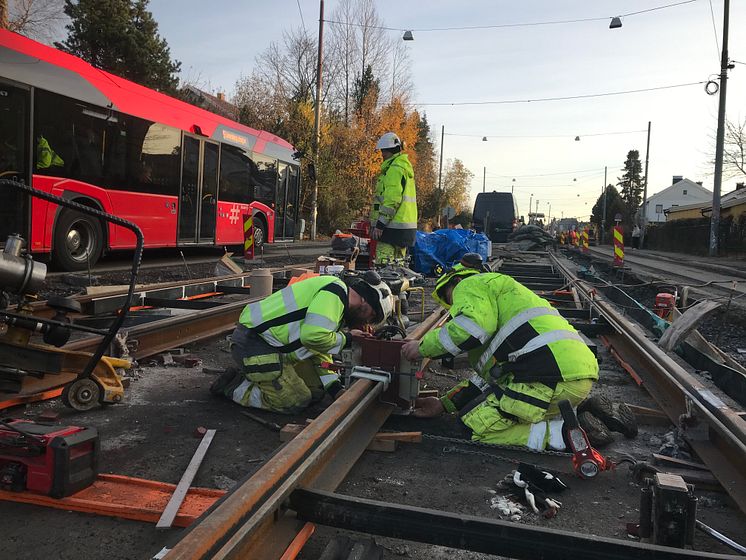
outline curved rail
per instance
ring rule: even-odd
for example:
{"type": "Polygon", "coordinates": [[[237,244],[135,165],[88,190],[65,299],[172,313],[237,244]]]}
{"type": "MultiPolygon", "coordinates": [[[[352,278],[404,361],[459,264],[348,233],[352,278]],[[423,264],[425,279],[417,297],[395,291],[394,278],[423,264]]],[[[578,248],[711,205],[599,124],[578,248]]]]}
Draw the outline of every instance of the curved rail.
{"type": "Polygon", "coordinates": [[[675,425],[683,427],[683,435],[742,511],[746,511],[746,421],[722,401],[645,335],[643,329],[626,318],[605,298],[596,294],[592,285],[578,279],[566,265],[555,255],[550,253],[550,258],[558,270],[570,281],[597,312],[606,319],[625,340],[637,365],[636,372],[644,381],[643,386],[675,425]]]}

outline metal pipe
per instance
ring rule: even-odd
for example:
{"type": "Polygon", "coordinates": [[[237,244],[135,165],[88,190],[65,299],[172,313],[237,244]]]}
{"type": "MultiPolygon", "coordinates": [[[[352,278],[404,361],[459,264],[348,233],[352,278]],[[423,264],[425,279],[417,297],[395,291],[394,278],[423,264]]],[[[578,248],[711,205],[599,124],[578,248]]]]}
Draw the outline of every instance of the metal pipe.
{"type": "Polygon", "coordinates": [[[650,147],[651,125],[651,121],[650,120],[648,124],[645,168],[644,185],[644,189],[642,209],[642,225],[639,246],[640,250],[644,245],[644,241],[647,223],[647,198],[648,176],[649,151],[650,147]]]}
{"type": "Polygon", "coordinates": [[[743,546],[724,535],[711,527],[698,520],[695,523],[697,528],[713,537],[717,540],[729,547],[743,554],[746,554],[746,547],[743,546]]]}

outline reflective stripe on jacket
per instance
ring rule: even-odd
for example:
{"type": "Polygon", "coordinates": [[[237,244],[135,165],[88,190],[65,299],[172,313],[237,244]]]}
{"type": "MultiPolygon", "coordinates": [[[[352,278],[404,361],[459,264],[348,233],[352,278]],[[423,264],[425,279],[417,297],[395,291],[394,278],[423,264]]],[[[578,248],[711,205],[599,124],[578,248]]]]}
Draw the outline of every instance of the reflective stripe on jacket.
{"type": "Polygon", "coordinates": [[[549,303],[510,277],[496,273],[484,273],[465,277],[455,288],[452,295],[451,321],[424,336],[420,348],[424,357],[437,357],[468,352],[471,364],[484,380],[488,381],[512,373],[515,381],[524,383],[541,382],[551,385],[561,381],[598,378],[598,365],[595,357],[576,331],[549,303]]]}
{"type": "MultiPolygon", "coordinates": [[[[239,322],[280,352],[292,363],[314,357],[322,361],[331,361],[331,354],[338,354],[347,343],[347,338],[340,331],[348,303],[348,294],[346,285],[338,278],[330,276],[318,276],[298,282],[279,291],[258,302],[250,304],[241,312],[239,322]]],[[[324,376],[323,383],[325,387],[337,380],[338,376],[324,376]]]]}
{"type": "Polygon", "coordinates": [[[384,161],[381,166],[381,172],[377,181],[370,221],[372,226],[383,230],[383,235],[380,240],[386,243],[402,247],[415,245],[418,215],[416,200],[416,191],[413,168],[406,154],[400,152],[384,161]]]}

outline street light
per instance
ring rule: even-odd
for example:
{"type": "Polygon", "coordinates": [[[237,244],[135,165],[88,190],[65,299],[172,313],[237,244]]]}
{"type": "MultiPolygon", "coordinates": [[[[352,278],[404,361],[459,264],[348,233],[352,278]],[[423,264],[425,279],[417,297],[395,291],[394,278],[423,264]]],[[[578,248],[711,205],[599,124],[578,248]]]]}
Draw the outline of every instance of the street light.
{"type": "Polygon", "coordinates": [[[414,39],[413,34],[411,30],[406,30],[403,35],[403,40],[406,41],[413,41],[414,39]]]}
{"type": "Polygon", "coordinates": [[[609,29],[617,29],[622,27],[622,22],[620,17],[613,17],[610,22],[609,29]]]}

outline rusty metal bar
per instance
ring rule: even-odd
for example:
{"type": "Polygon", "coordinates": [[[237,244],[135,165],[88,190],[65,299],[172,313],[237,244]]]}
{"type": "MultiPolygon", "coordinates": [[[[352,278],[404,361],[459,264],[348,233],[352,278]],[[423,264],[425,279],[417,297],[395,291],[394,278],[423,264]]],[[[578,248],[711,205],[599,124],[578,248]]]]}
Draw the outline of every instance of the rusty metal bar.
{"type": "Polygon", "coordinates": [[[214,558],[262,558],[256,552],[246,555],[247,551],[261,544],[276,516],[280,516],[285,500],[294,489],[302,484],[313,486],[316,480],[322,488],[336,487],[349,469],[391,411],[392,407],[376,402],[383,385],[367,380],[358,380],[351,387],[249,479],[231,493],[208,515],[204,518],[164,557],[168,560],[188,560],[214,558]],[[366,440],[358,431],[366,427],[371,436],[366,440]],[[342,473],[328,472],[342,467],[342,473]],[[330,462],[335,456],[342,460],[330,462]]]}
{"type": "Polygon", "coordinates": [[[624,317],[604,298],[596,294],[591,298],[592,286],[575,278],[571,271],[551,255],[557,266],[577,287],[601,315],[615,328],[622,338],[614,346],[633,367],[643,381],[643,385],[675,425],[681,425],[684,418],[686,426],[683,436],[742,510],[746,513],[746,472],[743,467],[746,463],[746,421],[697,380],[645,335],[644,330],[624,317]]]}
{"type": "MultiPolygon", "coordinates": [[[[137,359],[142,359],[176,347],[182,345],[216,337],[232,330],[242,311],[247,304],[260,298],[253,298],[231,303],[194,313],[175,316],[138,325],[128,330],[128,340],[138,340],[138,346],[132,355],[137,359]]],[[[65,346],[65,350],[86,351],[92,351],[99,343],[102,337],[94,336],[74,341],[65,346]]]]}

